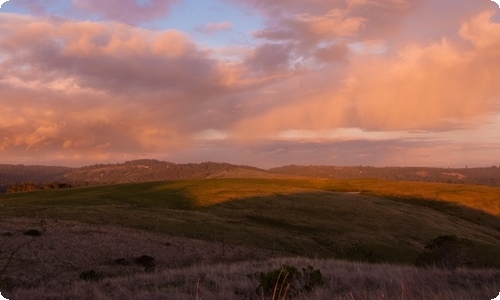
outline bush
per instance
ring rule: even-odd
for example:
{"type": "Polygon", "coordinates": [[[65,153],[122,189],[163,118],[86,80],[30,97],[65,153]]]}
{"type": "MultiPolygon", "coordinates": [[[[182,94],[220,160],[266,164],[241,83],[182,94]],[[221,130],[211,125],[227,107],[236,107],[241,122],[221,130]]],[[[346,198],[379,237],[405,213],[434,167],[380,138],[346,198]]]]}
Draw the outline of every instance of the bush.
{"type": "Polygon", "coordinates": [[[96,281],[96,282],[101,280],[105,277],[104,276],[103,274],[92,269],[90,270],[84,271],[80,273],[79,277],[81,280],[88,281],[96,281]]]}
{"type": "Polygon", "coordinates": [[[415,264],[418,266],[433,266],[445,269],[453,270],[459,267],[467,267],[473,265],[474,261],[473,249],[473,245],[471,241],[463,238],[459,238],[454,235],[441,235],[431,241],[425,246],[425,250],[417,259],[415,264]]]}
{"type": "Polygon", "coordinates": [[[257,280],[258,286],[257,284],[256,293],[261,296],[272,296],[272,299],[284,299],[288,297],[293,297],[303,293],[311,292],[314,288],[323,284],[323,277],[321,272],[317,269],[315,270],[311,265],[306,268],[302,268],[302,273],[296,267],[284,265],[280,268],[269,272],[259,272],[249,275],[250,279],[257,280]]]}
{"type": "Polygon", "coordinates": [[[42,232],[38,230],[34,229],[29,229],[27,230],[23,233],[24,235],[37,237],[42,235],[42,232]]]}

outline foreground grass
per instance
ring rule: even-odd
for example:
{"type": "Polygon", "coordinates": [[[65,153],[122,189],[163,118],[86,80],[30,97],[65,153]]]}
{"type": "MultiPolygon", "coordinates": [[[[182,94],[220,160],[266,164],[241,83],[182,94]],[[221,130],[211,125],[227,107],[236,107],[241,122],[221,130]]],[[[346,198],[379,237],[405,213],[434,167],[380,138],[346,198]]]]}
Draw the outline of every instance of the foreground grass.
{"type": "Polygon", "coordinates": [[[258,272],[274,270],[284,264],[300,267],[312,266],[323,274],[324,284],[311,292],[299,295],[296,299],[432,299],[438,300],[457,299],[494,299],[500,289],[500,270],[468,270],[446,271],[435,269],[425,269],[388,265],[372,265],[339,261],[298,258],[280,258],[263,261],[252,261],[229,264],[207,265],[198,265],[186,268],[168,270],[152,274],[139,274],[134,276],[119,278],[108,278],[96,283],[79,281],[67,286],[45,285],[32,289],[22,289],[3,294],[10,299],[23,299],[27,300],[50,299],[56,300],[61,299],[93,299],[97,300],[114,299],[133,300],[160,299],[271,299],[259,295],[256,291],[257,284],[248,275],[258,272]]]}
{"type": "Polygon", "coordinates": [[[96,224],[129,227],[230,244],[243,245],[308,257],[328,257],[375,262],[412,263],[428,241],[441,234],[450,234],[474,240],[482,266],[500,266],[500,221],[499,217],[500,189],[492,187],[373,180],[277,179],[206,179],[102,186],[18,194],[0,195],[0,216],[73,220],[96,224]],[[356,194],[346,192],[362,192],[356,194]]]}

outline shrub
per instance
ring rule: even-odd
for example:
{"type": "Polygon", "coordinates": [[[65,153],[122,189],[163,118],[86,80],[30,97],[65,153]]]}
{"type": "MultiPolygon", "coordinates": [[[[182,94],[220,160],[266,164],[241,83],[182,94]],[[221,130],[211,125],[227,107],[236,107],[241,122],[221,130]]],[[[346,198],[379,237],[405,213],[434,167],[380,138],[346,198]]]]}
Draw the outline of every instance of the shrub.
{"type": "Polygon", "coordinates": [[[284,299],[288,297],[293,297],[303,293],[311,292],[314,288],[323,284],[323,277],[321,271],[310,266],[303,268],[301,273],[296,267],[284,265],[280,269],[276,269],[269,272],[257,272],[251,275],[249,275],[250,279],[256,280],[258,284],[256,290],[256,294],[263,296],[272,296],[272,299],[284,299]]]}
{"type": "Polygon", "coordinates": [[[37,237],[42,235],[42,232],[38,230],[34,229],[29,229],[24,232],[24,235],[37,237]]]}
{"type": "Polygon", "coordinates": [[[461,267],[471,266],[474,262],[473,245],[471,241],[463,238],[459,238],[454,235],[441,235],[431,241],[425,246],[425,250],[417,259],[415,264],[418,266],[434,266],[440,268],[452,270],[461,267]]]}
{"type": "Polygon", "coordinates": [[[105,277],[104,276],[103,274],[92,269],[90,270],[84,271],[80,273],[79,277],[81,280],[88,281],[96,281],[96,282],[101,280],[105,277]]]}

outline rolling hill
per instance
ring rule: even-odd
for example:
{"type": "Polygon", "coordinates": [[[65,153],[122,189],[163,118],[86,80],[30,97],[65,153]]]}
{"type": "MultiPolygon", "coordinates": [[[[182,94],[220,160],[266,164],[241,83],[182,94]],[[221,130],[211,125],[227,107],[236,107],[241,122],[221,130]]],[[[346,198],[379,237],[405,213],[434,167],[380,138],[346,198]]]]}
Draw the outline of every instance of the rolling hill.
{"type": "MultiPolygon", "coordinates": [[[[356,262],[412,265],[429,241],[441,235],[453,235],[471,240],[474,250],[474,267],[500,268],[500,188],[495,187],[415,182],[398,182],[372,179],[342,180],[299,178],[210,178],[107,185],[0,195],[0,232],[1,246],[0,266],[5,266],[11,253],[13,258],[6,273],[13,291],[18,290],[23,299],[40,299],[21,289],[27,285],[43,288],[58,281],[71,286],[84,270],[98,270],[111,280],[142,273],[141,268],[126,265],[136,257],[142,255],[153,255],[157,260],[155,272],[163,272],[172,268],[195,266],[200,263],[209,264],[248,262],[247,271],[252,261],[266,261],[273,257],[305,257],[326,260],[346,260],[356,262]],[[22,232],[28,228],[38,228],[42,234],[40,238],[23,237],[22,232]],[[33,277],[31,283],[23,282],[23,269],[33,277]],[[151,236],[148,241],[142,239],[151,236]]],[[[468,275],[461,279],[450,273],[442,275],[458,281],[457,291],[467,290],[472,276],[483,282],[500,278],[500,270],[480,275],[468,275]]],[[[51,295],[48,291],[35,290],[37,295],[51,295]]]]}
{"type": "Polygon", "coordinates": [[[283,251],[294,255],[364,259],[374,261],[401,262],[411,262],[427,241],[440,234],[453,234],[471,239],[489,249],[500,249],[500,188],[404,182],[389,182],[377,180],[342,181],[313,179],[205,179],[126,184],[2,195],[0,201],[2,208],[1,217],[31,217],[90,222],[94,224],[111,225],[144,229],[210,240],[222,240],[232,243],[283,251]]]}

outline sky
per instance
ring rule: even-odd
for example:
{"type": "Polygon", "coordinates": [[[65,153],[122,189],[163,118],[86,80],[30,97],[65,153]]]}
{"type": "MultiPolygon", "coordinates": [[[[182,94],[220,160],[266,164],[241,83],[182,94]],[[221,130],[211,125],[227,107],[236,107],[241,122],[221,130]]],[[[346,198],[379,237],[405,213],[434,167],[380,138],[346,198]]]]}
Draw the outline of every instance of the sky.
{"type": "Polygon", "coordinates": [[[491,0],[118,0],[11,0],[2,4],[0,11],[0,163],[78,166],[142,159],[157,159],[178,163],[215,161],[269,168],[289,164],[310,165],[487,167],[500,164],[500,8],[491,0]]]}

